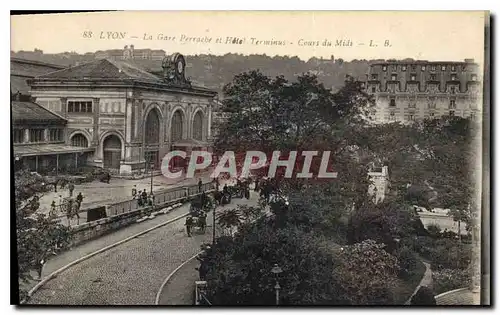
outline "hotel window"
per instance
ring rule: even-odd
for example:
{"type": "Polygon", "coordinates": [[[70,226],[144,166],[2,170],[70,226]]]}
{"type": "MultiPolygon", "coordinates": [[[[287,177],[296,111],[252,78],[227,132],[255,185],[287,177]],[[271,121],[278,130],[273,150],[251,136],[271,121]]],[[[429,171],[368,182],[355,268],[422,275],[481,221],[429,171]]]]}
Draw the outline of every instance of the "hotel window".
{"type": "Polygon", "coordinates": [[[30,137],[29,142],[35,143],[44,141],[44,129],[30,129],[30,137]]]}
{"type": "Polygon", "coordinates": [[[431,66],[431,71],[435,71],[436,70],[436,66],[434,65],[431,66]]]}
{"type": "Polygon", "coordinates": [[[476,74],[472,74],[471,79],[473,81],[477,81],[477,75],[476,74]]]}
{"type": "Polygon", "coordinates": [[[50,129],[49,132],[49,141],[52,142],[62,141],[63,135],[63,130],[61,129],[50,129]]]}
{"type": "Polygon", "coordinates": [[[376,91],[376,87],[372,87],[371,90],[372,93],[375,93],[376,91]]]}
{"type": "Polygon", "coordinates": [[[378,75],[376,74],[372,74],[371,77],[372,80],[377,80],[378,79],[378,75]]]}
{"type": "Polygon", "coordinates": [[[430,76],[430,80],[433,81],[437,80],[436,79],[436,74],[431,74],[430,76]]]}
{"type": "Polygon", "coordinates": [[[456,75],[454,74],[451,75],[451,80],[454,81],[456,80],[456,75]]]}
{"type": "Polygon", "coordinates": [[[434,117],[435,114],[434,113],[430,113],[429,115],[430,117],[434,117]]]}
{"type": "Polygon", "coordinates": [[[392,74],[391,76],[391,80],[393,81],[397,81],[397,75],[396,74],[392,74]]]}
{"type": "Polygon", "coordinates": [[[446,67],[444,64],[441,68],[442,71],[446,71],[446,67]]]}
{"type": "Polygon", "coordinates": [[[391,107],[395,107],[396,105],[395,98],[391,98],[390,101],[390,105],[391,107]]]}
{"type": "Polygon", "coordinates": [[[416,70],[417,68],[417,66],[416,65],[412,65],[411,68],[412,70],[416,70]]]}
{"type": "Polygon", "coordinates": [[[475,120],[476,116],[476,114],[473,110],[473,112],[471,112],[470,116],[471,120],[475,120]]]}
{"type": "Polygon", "coordinates": [[[382,66],[382,70],[385,71],[387,70],[387,66],[383,65],[385,66],[382,66]]]}
{"type": "Polygon", "coordinates": [[[70,113],[92,113],[92,101],[68,101],[67,108],[67,112],[70,113]]]}
{"type": "Polygon", "coordinates": [[[406,71],[407,67],[408,66],[404,65],[402,67],[402,71],[406,71]]]}
{"type": "Polygon", "coordinates": [[[414,113],[409,113],[408,118],[409,121],[414,121],[415,119],[414,113]]]}
{"type": "Polygon", "coordinates": [[[456,87],[452,86],[451,88],[450,86],[450,92],[451,94],[455,94],[456,92],[456,87]]]}
{"type": "Polygon", "coordinates": [[[436,103],[434,102],[429,102],[428,104],[428,108],[431,109],[435,109],[436,107],[436,103]]]}
{"type": "Polygon", "coordinates": [[[13,142],[16,143],[23,143],[24,141],[25,130],[23,129],[14,129],[13,132],[13,142]]]}
{"type": "Polygon", "coordinates": [[[411,74],[410,77],[410,81],[416,81],[416,74],[411,74]]]}
{"type": "Polygon", "coordinates": [[[456,66],[454,65],[451,66],[451,71],[456,71],[456,66]]]}
{"type": "Polygon", "coordinates": [[[425,71],[426,70],[426,66],[421,66],[421,71],[425,71]]]}
{"type": "Polygon", "coordinates": [[[449,109],[454,109],[456,108],[456,104],[455,100],[450,100],[449,107],[449,109]]]}
{"type": "Polygon", "coordinates": [[[389,120],[395,120],[395,112],[393,111],[391,111],[389,116],[389,120]]]}
{"type": "Polygon", "coordinates": [[[449,112],[449,116],[454,116],[455,115],[455,111],[451,110],[449,112]]]}

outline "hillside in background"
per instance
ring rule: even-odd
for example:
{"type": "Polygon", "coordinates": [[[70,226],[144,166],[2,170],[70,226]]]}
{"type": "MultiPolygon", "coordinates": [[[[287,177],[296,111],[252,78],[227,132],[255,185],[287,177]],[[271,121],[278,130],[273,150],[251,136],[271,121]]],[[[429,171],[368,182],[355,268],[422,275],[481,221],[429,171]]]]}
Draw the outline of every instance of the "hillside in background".
{"type": "MultiPolygon", "coordinates": [[[[356,78],[365,79],[370,63],[377,62],[383,60],[355,60],[347,62],[339,58],[324,59],[312,58],[307,61],[303,61],[297,57],[256,55],[227,54],[222,56],[204,55],[185,56],[187,64],[186,71],[186,76],[191,79],[194,84],[204,86],[220,92],[225,84],[231,81],[235,75],[245,71],[257,69],[269,76],[283,75],[287,79],[292,80],[296,76],[309,71],[317,75],[320,81],[327,87],[335,90],[342,86],[346,75],[350,75],[356,78]]],[[[79,54],[72,52],[68,52],[57,54],[45,54],[40,50],[35,49],[35,51],[27,51],[11,52],[11,57],[21,58],[66,66],[72,66],[95,60],[94,53],[79,54]]],[[[151,72],[161,71],[161,61],[157,60],[136,59],[131,62],[151,72]]]]}

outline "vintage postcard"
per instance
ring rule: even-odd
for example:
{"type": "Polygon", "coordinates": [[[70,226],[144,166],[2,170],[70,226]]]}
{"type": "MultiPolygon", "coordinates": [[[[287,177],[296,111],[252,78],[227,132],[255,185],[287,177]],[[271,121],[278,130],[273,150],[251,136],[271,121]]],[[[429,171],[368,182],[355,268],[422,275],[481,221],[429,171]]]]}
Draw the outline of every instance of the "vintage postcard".
{"type": "Polygon", "coordinates": [[[479,11],[125,11],[82,13],[11,15],[11,144],[14,190],[12,231],[18,236],[12,240],[12,305],[156,305],[229,306],[490,305],[489,158],[489,12],[479,11]]]}

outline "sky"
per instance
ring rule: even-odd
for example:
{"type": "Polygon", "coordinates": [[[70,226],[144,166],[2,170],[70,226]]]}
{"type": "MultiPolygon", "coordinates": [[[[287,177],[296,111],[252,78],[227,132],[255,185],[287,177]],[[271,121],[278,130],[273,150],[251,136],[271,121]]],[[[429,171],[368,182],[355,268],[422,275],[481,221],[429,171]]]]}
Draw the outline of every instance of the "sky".
{"type": "Polygon", "coordinates": [[[168,53],[179,52],[186,55],[203,54],[219,55],[229,53],[279,55],[297,56],[304,60],[314,57],[353,59],[398,59],[411,58],[425,60],[461,61],[466,58],[472,58],[482,65],[484,50],[484,36],[485,14],[481,11],[291,11],[129,11],[121,12],[79,13],[40,15],[11,16],[11,51],[42,49],[46,53],[58,53],[66,51],[81,53],[110,49],[121,49],[126,45],[133,45],[137,48],[165,49],[168,53]],[[236,39],[234,43],[229,38],[236,39]]]}

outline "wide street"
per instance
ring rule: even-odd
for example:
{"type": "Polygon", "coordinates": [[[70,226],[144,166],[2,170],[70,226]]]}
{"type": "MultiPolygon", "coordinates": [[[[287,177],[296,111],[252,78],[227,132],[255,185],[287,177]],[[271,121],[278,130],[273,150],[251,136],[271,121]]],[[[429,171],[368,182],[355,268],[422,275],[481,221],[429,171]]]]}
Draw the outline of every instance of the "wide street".
{"type": "MultiPolygon", "coordinates": [[[[205,234],[194,234],[192,238],[186,235],[183,219],[171,223],[95,256],[76,265],[63,272],[47,283],[34,294],[28,304],[111,305],[145,305],[154,304],[156,294],[165,278],[180,264],[200,251],[200,246],[205,242],[212,242],[212,211],[207,218],[208,227],[205,234]]],[[[162,222],[166,221],[165,216],[159,216],[154,219],[127,227],[105,237],[109,238],[121,234],[115,241],[123,240],[125,234],[132,235],[139,232],[138,226],[147,222],[153,226],[162,222]],[[130,229],[135,231],[129,233],[130,229]]],[[[252,192],[250,200],[242,199],[234,199],[231,205],[225,207],[233,207],[238,204],[255,205],[258,199],[258,195],[252,192]]],[[[177,216],[187,212],[189,208],[189,203],[175,210],[177,216]]],[[[87,247],[92,246],[91,242],[101,242],[98,239],[82,245],[87,247]]],[[[68,255],[80,253],[77,246],[68,255]]],[[[224,209],[219,206],[218,211],[224,209]]],[[[86,254],[82,252],[80,257],[86,254]]],[[[148,229],[145,227],[140,230],[148,229]]]]}

